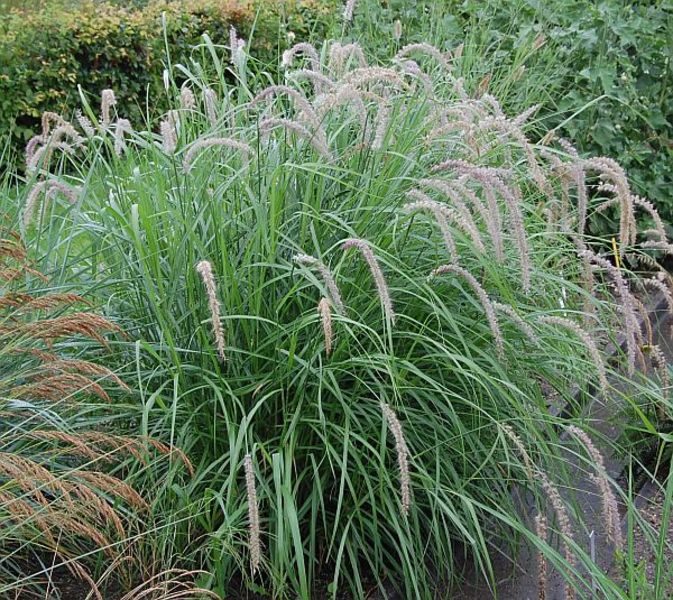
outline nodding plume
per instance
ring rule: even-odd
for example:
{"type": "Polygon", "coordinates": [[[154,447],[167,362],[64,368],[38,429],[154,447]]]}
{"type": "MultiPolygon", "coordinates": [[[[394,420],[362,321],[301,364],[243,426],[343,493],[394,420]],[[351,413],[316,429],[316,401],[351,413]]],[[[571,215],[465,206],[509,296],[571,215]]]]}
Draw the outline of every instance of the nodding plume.
{"type": "Polygon", "coordinates": [[[465,269],[456,265],[442,265],[430,273],[430,278],[449,273],[458,275],[465,279],[478,297],[486,315],[496,346],[496,351],[499,358],[504,360],[504,342],[494,308],[485,290],[472,274],[465,269]]]}
{"type": "Polygon", "coordinates": [[[160,126],[160,130],[162,141],[162,147],[165,153],[170,155],[174,154],[177,147],[177,136],[175,123],[171,118],[161,121],[160,126]]]}
{"type": "Polygon", "coordinates": [[[331,353],[333,344],[333,333],[331,313],[331,305],[328,299],[323,297],[318,304],[318,311],[320,315],[323,329],[325,346],[325,352],[328,357],[331,353]]]}
{"type": "Polygon", "coordinates": [[[657,210],[653,204],[644,198],[637,196],[633,196],[632,200],[635,206],[640,208],[647,212],[654,223],[655,227],[653,231],[658,235],[661,241],[666,242],[667,240],[667,236],[663,222],[657,210]]]}
{"type": "Polygon", "coordinates": [[[217,111],[217,105],[218,101],[216,92],[210,88],[206,88],[203,93],[205,109],[206,115],[211,126],[215,126],[218,120],[217,111]]]}
{"type": "Polygon", "coordinates": [[[400,88],[404,87],[404,81],[397,72],[393,69],[378,67],[365,67],[361,68],[357,68],[347,73],[342,79],[340,83],[347,85],[352,85],[356,87],[371,83],[387,83],[400,88]]]}
{"type": "Polygon", "coordinates": [[[304,254],[298,254],[293,257],[294,262],[317,269],[321,275],[326,288],[329,293],[331,302],[336,307],[338,312],[342,314],[345,312],[344,306],[339,289],[329,268],[317,258],[304,254]]]}
{"type": "Polygon", "coordinates": [[[597,475],[592,477],[601,494],[604,521],[607,527],[607,536],[612,542],[616,551],[620,553],[623,549],[623,542],[620,518],[617,499],[613,491],[605,466],[602,454],[594,444],[588,434],[577,426],[571,425],[566,429],[583,444],[590,457],[592,465],[597,470],[597,475]]]}
{"type": "Polygon", "coordinates": [[[311,70],[315,72],[320,72],[321,70],[320,57],[315,47],[309,43],[298,43],[287,50],[283,52],[281,65],[285,68],[292,66],[294,59],[297,54],[302,54],[308,58],[311,66],[311,70]]]}
{"type": "Polygon", "coordinates": [[[194,94],[190,88],[185,85],[181,88],[180,95],[180,104],[182,109],[187,110],[193,110],[196,106],[196,100],[194,94]]]}
{"type": "Polygon", "coordinates": [[[335,86],[335,82],[328,77],[316,71],[309,69],[298,69],[286,72],[286,79],[290,81],[299,81],[306,80],[312,83],[315,94],[319,94],[324,91],[333,89],[335,86]]]}
{"type": "Polygon", "coordinates": [[[365,67],[367,63],[362,47],[356,43],[352,43],[343,45],[338,42],[335,42],[330,45],[329,54],[328,70],[338,76],[342,74],[346,66],[347,68],[347,62],[351,57],[355,58],[358,67],[365,67]]]}
{"type": "Polygon", "coordinates": [[[36,169],[40,164],[45,171],[49,169],[49,164],[54,150],[60,150],[71,155],[85,140],[78,133],[71,124],[67,123],[57,127],[49,136],[39,135],[32,138],[28,143],[26,149],[26,164],[27,170],[32,171],[36,169]],[[63,141],[68,137],[71,141],[63,141]],[[43,145],[38,148],[39,143],[43,145]]]}
{"type": "MultiPolygon", "coordinates": [[[[447,216],[457,223],[470,237],[474,245],[479,252],[484,253],[485,248],[478,229],[470,211],[457,192],[446,182],[442,180],[428,179],[422,179],[418,183],[423,186],[439,191],[445,194],[451,202],[450,206],[444,206],[447,211],[447,216]]],[[[430,197],[417,190],[407,193],[407,195],[421,199],[427,199],[430,197]]]]}
{"type": "Polygon", "coordinates": [[[39,146],[46,143],[48,138],[43,135],[36,135],[29,140],[26,146],[25,152],[26,165],[28,169],[34,162],[34,157],[39,146]]]}
{"type": "Polygon", "coordinates": [[[344,21],[348,23],[352,22],[353,18],[354,11],[357,1],[358,0],[347,0],[347,1],[344,7],[343,17],[344,21]]]}
{"type": "Polygon", "coordinates": [[[133,128],[130,122],[126,119],[118,119],[116,123],[114,142],[114,150],[116,155],[120,156],[126,148],[126,143],[124,139],[124,134],[129,135],[133,133],[133,128]]]}
{"type": "Polygon", "coordinates": [[[317,113],[323,122],[328,112],[347,103],[351,103],[355,104],[355,112],[359,119],[361,128],[366,128],[368,119],[367,108],[363,99],[371,100],[377,103],[379,106],[384,103],[384,99],[376,94],[360,90],[356,87],[352,85],[340,85],[329,92],[321,95],[315,101],[317,113]]]}
{"type": "Polygon", "coordinates": [[[530,170],[531,177],[543,194],[548,198],[553,198],[553,191],[549,182],[544,172],[539,165],[531,144],[528,139],[519,126],[516,125],[512,120],[499,116],[488,117],[479,121],[475,126],[477,130],[482,132],[495,131],[505,135],[509,135],[519,146],[524,153],[530,170]]]}
{"type": "Polygon", "coordinates": [[[404,46],[397,54],[396,59],[405,59],[409,54],[416,53],[423,53],[428,55],[435,59],[445,70],[450,71],[451,69],[451,65],[444,54],[438,50],[435,46],[427,43],[415,43],[404,46]]]}
{"type": "Polygon", "coordinates": [[[96,131],[91,121],[78,110],[76,113],[76,118],[81,128],[84,132],[87,138],[91,138],[95,135],[96,131]]]}
{"type": "Polygon", "coordinates": [[[371,273],[376,285],[378,294],[386,315],[394,325],[396,317],[386,281],[382,271],[376,258],[372,251],[369,243],[365,240],[357,238],[349,238],[343,242],[342,247],[344,251],[350,248],[354,248],[358,249],[370,268],[371,273]]]}
{"type": "Polygon", "coordinates": [[[109,126],[111,120],[110,115],[110,111],[112,107],[116,106],[116,100],[114,92],[112,89],[104,89],[101,93],[101,121],[104,127],[109,126]]]}
{"type": "Polygon", "coordinates": [[[641,334],[640,327],[637,316],[637,309],[627,282],[622,275],[620,269],[614,266],[611,262],[589,250],[585,249],[578,252],[579,256],[593,264],[606,270],[609,278],[612,280],[619,302],[621,312],[624,318],[625,334],[627,351],[628,367],[627,372],[631,377],[635,371],[636,359],[640,352],[638,345],[638,340],[641,334]]]}
{"type": "Polygon", "coordinates": [[[403,515],[408,515],[411,502],[409,468],[408,464],[409,452],[402,428],[396,414],[388,404],[381,402],[380,407],[395,441],[399,471],[401,500],[403,515]]]}
{"type": "Polygon", "coordinates": [[[250,453],[245,455],[244,462],[248,510],[248,520],[250,559],[251,569],[253,576],[259,568],[261,561],[260,521],[254,470],[250,453]]]}
{"type": "Polygon", "coordinates": [[[322,157],[331,162],[334,158],[329,149],[325,138],[320,134],[320,130],[312,133],[305,127],[296,121],[282,118],[271,118],[260,121],[259,128],[261,134],[266,135],[272,130],[276,128],[281,127],[288,131],[292,132],[309,142],[313,147],[322,157]]]}
{"type": "Polygon", "coordinates": [[[402,35],[402,24],[400,19],[396,19],[394,22],[393,27],[393,39],[398,42],[401,39],[402,35]]]}
{"type": "Polygon", "coordinates": [[[250,105],[252,106],[267,98],[275,96],[279,94],[283,94],[291,98],[294,103],[297,113],[297,120],[309,124],[317,130],[322,131],[322,125],[321,120],[308,100],[302,93],[288,86],[282,85],[273,85],[266,88],[259,93],[250,101],[250,105]]]}
{"type": "Polygon", "coordinates": [[[521,439],[510,425],[505,423],[501,423],[500,427],[510,439],[514,445],[520,458],[523,460],[527,475],[530,481],[533,482],[535,478],[535,468],[532,460],[521,439]]]}
{"type": "Polygon", "coordinates": [[[428,211],[432,214],[443,236],[444,242],[453,263],[458,263],[458,255],[455,243],[449,226],[448,219],[450,216],[450,212],[448,208],[440,203],[433,200],[428,196],[418,190],[412,190],[407,192],[407,196],[415,201],[404,206],[404,210],[409,213],[423,210],[428,211]]]}
{"type": "Polygon", "coordinates": [[[455,169],[478,182],[489,200],[491,212],[497,211],[497,203],[494,197],[495,192],[504,200],[509,213],[511,228],[514,234],[519,254],[521,267],[523,288],[526,293],[530,288],[531,267],[528,244],[524,224],[523,215],[520,208],[520,200],[518,190],[504,181],[509,171],[487,167],[481,167],[461,160],[448,160],[436,166],[433,170],[455,169]]]}
{"type": "Polygon", "coordinates": [[[72,205],[76,202],[80,189],[72,187],[60,181],[49,180],[39,182],[33,187],[26,198],[23,214],[23,222],[24,226],[28,226],[31,220],[37,200],[43,191],[45,194],[44,200],[46,208],[47,201],[57,192],[61,192],[72,205]]]}
{"type": "Polygon", "coordinates": [[[80,146],[84,140],[70,123],[65,123],[65,124],[58,126],[51,134],[48,139],[48,143],[55,144],[63,141],[66,139],[70,139],[70,144],[74,147],[80,146]]]}
{"type": "Polygon", "coordinates": [[[566,152],[571,157],[572,161],[570,169],[575,180],[575,184],[577,189],[577,206],[579,223],[578,224],[578,233],[583,234],[586,227],[586,222],[588,202],[588,193],[586,183],[586,177],[584,163],[581,159],[578,151],[569,141],[564,138],[558,138],[558,143],[566,152]]]}
{"type": "Polygon", "coordinates": [[[31,172],[36,171],[39,165],[43,171],[48,171],[52,155],[55,150],[60,150],[65,154],[73,154],[74,150],[72,146],[66,142],[59,142],[55,143],[51,142],[47,142],[36,150],[29,161],[26,166],[28,171],[31,172]]]}
{"type": "MultiPolygon", "coordinates": [[[[401,66],[404,72],[421,81],[427,98],[433,100],[435,96],[435,89],[431,79],[420,67],[416,61],[412,60],[402,60],[401,66]]],[[[438,114],[437,108],[435,108],[435,116],[439,116],[440,119],[442,114],[438,114]]],[[[439,106],[435,104],[434,107],[439,106]]]]}
{"type": "Polygon", "coordinates": [[[245,40],[239,39],[235,27],[231,26],[229,31],[230,53],[230,60],[231,64],[236,65],[242,52],[245,45],[245,40]]]}
{"type": "Polygon", "coordinates": [[[669,314],[673,316],[673,294],[670,286],[665,283],[663,277],[664,273],[659,272],[656,277],[645,277],[640,280],[639,281],[643,288],[650,288],[660,293],[664,298],[667,304],[669,314]]]}
{"type": "MultiPolygon", "coordinates": [[[[651,344],[649,348],[652,364],[656,370],[660,377],[662,390],[665,394],[669,394],[669,389],[670,381],[668,371],[668,363],[664,354],[659,345],[651,344]]],[[[664,420],[668,420],[666,416],[666,412],[661,403],[658,408],[658,416],[664,420]]]]}
{"type": "Polygon", "coordinates": [[[468,185],[469,176],[463,175],[456,180],[451,181],[450,185],[459,196],[470,202],[473,208],[480,216],[487,227],[488,233],[494,248],[495,260],[501,264],[504,260],[504,249],[501,231],[502,228],[500,210],[494,194],[492,193],[486,193],[486,202],[482,201],[476,193],[468,185]]]}
{"type": "Polygon", "coordinates": [[[199,140],[192,145],[186,153],[183,162],[183,168],[185,173],[189,173],[191,169],[194,158],[202,149],[218,146],[230,148],[240,151],[244,157],[244,162],[247,164],[248,157],[253,153],[252,149],[248,144],[229,138],[206,138],[199,140]]]}
{"type": "Polygon", "coordinates": [[[587,350],[597,371],[600,388],[603,395],[606,395],[609,389],[605,366],[599,350],[591,336],[576,323],[566,318],[552,315],[544,315],[539,318],[540,322],[548,324],[562,327],[572,332],[580,338],[587,350]]]}
{"type": "Polygon", "coordinates": [[[334,89],[335,82],[325,75],[316,71],[309,69],[297,69],[294,71],[289,71],[285,74],[285,78],[289,81],[309,81],[313,86],[313,91],[316,95],[334,89]]]}
{"type": "Polygon", "coordinates": [[[535,104],[530,107],[515,117],[514,116],[513,122],[517,127],[521,127],[541,108],[542,104],[535,104]]]}
{"type": "Polygon", "coordinates": [[[63,118],[62,116],[53,112],[47,111],[43,113],[41,118],[42,134],[45,137],[49,135],[52,122],[56,127],[60,127],[65,125],[69,125],[68,121],[63,118]]]}
{"type": "Polygon", "coordinates": [[[374,150],[382,150],[384,141],[389,129],[389,125],[391,117],[391,107],[386,103],[384,102],[380,104],[376,117],[376,126],[373,139],[371,143],[371,148],[374,150]]]}
{"type": "Polygon", "coordinates": [[[217,296],[217,289],[210,262],[203,260],[197,264],[196,269],[202,278],[208,299],[213,333],[219,358],[223,363],[225,360],[225,342],[223,329],[221,324],[220,311],[220,305],[217,296]]]}
{"type": "Polygon", "coordinates": [[[605,187],[613,192],[620,206],[619,254],[622,258],[628,246],[632,246],[636,242],[637,226],[634,210],[634,202],[625,172],[619,164],[612,159],[604,157],[595,157],[584,161],[585,168],[597,171],[605,187]]]}
{"type": "Polygon", "coordinates": [[[511,305],[497,302],[492,302],[493,306],[495,310],[508,316],[517,326],[522,333],[533,343],[537,345],[540,341],[530,325],[519,315],[511,305]]]}

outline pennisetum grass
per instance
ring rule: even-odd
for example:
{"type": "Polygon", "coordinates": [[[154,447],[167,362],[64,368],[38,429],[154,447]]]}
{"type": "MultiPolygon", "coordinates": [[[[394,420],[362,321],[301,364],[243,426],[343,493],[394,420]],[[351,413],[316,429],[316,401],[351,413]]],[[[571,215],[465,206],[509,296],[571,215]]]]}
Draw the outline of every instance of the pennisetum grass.
{"type": "Polygon", "coordinates": [[[347,0],[345,4],[343,14],[343,18],[345,22],[349,23],[353,20],[355,5],[356,7],[357,0],[347,0]]]}
{"type": "Polygon", "coordinates": [[[219,358],[223,363],[225,360],[225,341],[224,332],[221,324],[220,309],[220,304],[217,298],[217,288],[210,261],[203,260],[197,264],[196,269],[202,279],[208,300],[213,333],[219,358]]]}
{"type": "Polygon", "coordinates": [[[402,429],[402,427],[395,413],[389,405],[385,403],[381,403],[381,409],[395,441],[399,471],[400,489],[400,493],[403,515],[408,515],[411,502],[409,467],[408,465],[409,451],[402,429]]]}
{"type": "Polygon", "coordinates": [[[387,318],[394,324],[395,322],[395,313],[389,290],[381,267],[371,248],[370,243],[365,240],[357,238],[349,238],[343,242],[342,247],[344,251],[353,248],[358,250],[367,264],[373,277],[380,300],[387,318]]]}
{"type": "Polygon", "coordinates": [[[110,89],[104,89],[101,93],[101,122],[104,127],[108,127],[111,122],[111,109],[115,107],[117,102],[114,91],[110,89]]]}
{"type": "Polygon", "coordinates": [[[596,474],[593,479],[600,492],[603,509],[603,518],[606,528],[607,539],[613,544],[615,552],[621,553],[624,549],[620,517],[617,498],[612,488],[605,466],[602,454],[585,431],[574,425],[570,425],[567,430],[582,443],[590,457],[592,465],[596,470],[596,474]]]}
{"type": "MultiPolygon", "coordinates": [[[[512,497],[511,481],[501,475],[508,453],[493,425],[526,420],[513,439],[539,505],[552,507],[563,551],[546,553],[550,565],[562,573],[572,596],[577,562],[597,573],[572,539],[571,520],[557,486],[569,483],[557,451],[561,419],[548,414],[543,382],[567,398],[573,386],[592,393],[595,374],[577,355],[590,357],[600,378],[621,382],[609,391],[628,406],[664,404],[660,382],[635,372],[644,338],[639,329],[630,258],[670,248],[648,203],[631,195],[618,168],[609,161],[585,159],[550,136],[534,145],[528,112],[510,117],[497,92],[524,94],[522,86],[499,88],[498,70],[471,74],[470,43],[451,54],[423,43],[407,46],[392,62],[369,65],[362,46],[341,40],[319,48],[304,42],[283,56],[284,67],[302,66],[273,85],[233,31],[226,56],[205,37],[202,49],[214,64],[182,69],[190,90],[204,90],[199,106],[183,90],[166,113],[115,140],[114,95],[104,93],[100,124],[67,123],[48,115],[42,133],[28,148],[30,186],[19,194],[0,194],[3,212],[19,223],[30,204],[24,238],[38,265],[29,264],[9,241],[0,250],[0,276],[4,284],[44,286],[37,265],[55,273],[54,294],[80,288],[109,318],[53,302],[42,319],[0,319],[0,336],[17,374],[2,393],[24,411],[33,402],[45,415],[57,404],[56,391],[70,393],[88,377],[91,402],[78,420],[97,419],[110,438],[29,438],[32,444],[58,444],[84,459],[95,447],[123,460],[118,471],[150,489],[151,530],[138,534],[143,560],[157,573],[176,565],[208,571],[197,580],[221,595],[236,597],[245,586],[279,597],[312,598],[320,579],[335,593],[366,597],[366,580],[382,590],[391,582],[407,597],[431,598],[438,588],[436,564],[452,579],[456,547],[467,547],[479,573],[490,576],[493,544],[512,550],[529,528],[512,497]],[[602,203],[614,200],[625,211],[618,252],[603,256],[599,239],[585,235],[586,223],[602,203]],[[443,240],[453,239],[461,266],[446,263],[450,254],[402,212],[409,204],[431,214],[443,240]],[[41,198],[61,193],[81,187],[74,204],[53,202],[41,220],[30,217],[41,198]],[[613,341],[620,328],[627,330],[627,357],[606,361],[602,340],[613,341]],[[66,361],[84,360],[92,340],[107,347],[105,371],[66,361]],[[394,477],[376,460],[394,439],[399,477],[394,477]],[[196,457],[193,478],[181,479],[188,467],[172,449],[178,443],[196,457]],[[110,387],[119,371],[135,395],[121,402],[110,387]],[[245,458],[246,489],[239,484],[246,446],[262,458],[254,471],[251,456],[245,458]],[[263,499],[266,550],[262,561],[258,496],[263,499]],[[428,285],[428,273],[452,278],[464,285],[428,285]],[[214,344],[201,343],[206,302],[214,344]],[[220,315],[228,316],[226,370],[217,367],[226,350],[220,315]],[[643,214],[655,223],[646,236],[633,219],[643,214]],[[23,367],[51,360],[53,368],[34,372],[23,367]],[[586,185],[585,174],[601,179],[601,190],[586,185]],[[223,282],[217,290],[212,265],[202,257],[211,257],[223,282]],[[591,306],[590,329],[576,329],[591,306]],[[53,358],[73,336],[68,357],[53,358]],[[412,503],[409,448],[414,450],[412,503]],[[334,314],[338,314],[339,344],[334,343],[334,314]],[[545,460],[532,463],[527,447],[545,460]],[[248,541],[240,527],[248,514],[248,541]],[[131,334],[122,339],[117,321],[131,334]],[[548,227],[547,214],[561,226],[548,227]]],[[[615,586],[601,574],[601,589],[613,594],[615,586]]],[[[134,514],[129,490],[120,501],[134,514]]],[[[103,477],[100,498],[113,492],[103,477]]]]}
{"type": "Polygon", "coordinates": [[[250,564],[253,577],[260,567],[261,559],[260,522],[259,517],[257,495],[254,470],[251,454],[246,454],[244,458],[244,464],[248,510],[248,542],[250,553],[250,564]]]}

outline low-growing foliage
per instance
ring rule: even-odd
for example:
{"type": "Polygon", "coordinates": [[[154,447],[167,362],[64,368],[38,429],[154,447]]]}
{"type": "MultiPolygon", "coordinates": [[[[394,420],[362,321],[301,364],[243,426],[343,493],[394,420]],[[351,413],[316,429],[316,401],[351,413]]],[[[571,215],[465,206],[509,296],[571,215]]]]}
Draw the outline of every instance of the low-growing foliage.
{"type": "MultiPolygon", "coordinates": [[[[468,554],[487,577],[491,575],[490,546],[494,539],[514,546],[519,535],[535,539],[511,496],[513,480],[535,492],[540,512],[554,508],[546,527],[562,537],[563,555],[542,543],[551,564],[565,576],[569,592],[586,590],[573,565],[592,565],[573,535],[583,519],[564,498],[557,419],[547,410],[551,391],[568,403],[569,414],[580,414],[582,398],[603,394],[607,402],[624,394],[613,382],[626,384],[628,403],[663,401],[658,381],[643,375],[653,367],[632,268],[654,248],[670,248],[660,227],[649,233],[636,216],[639,204],[617,164],[607,159],[582,159],[566,141],[529,135],[525,114],[510,117],[483,87],[471,88],[450,69],[458,55],[446,56],[427,44],[406,45],[389,64],[369,66],[360,46],[335,42],[318,49],[304,43],[284,54],[284,82],[266,88],[249,72],[247,48],[232,33],[229,56],[203,41],[216,68],[177,66],[166,78],[173,107],[149,128],[131,120],[127,128],[121,92],[107,92],[103,115],[83,97],[83,122],[60,124],[35,139],[22,216],[23,234],[43,266],[64,281],[87,285],[137,343],[117,346],[119,366],[133,363],[142,405],[122,409],[141,418],[141,431],[179,442],[196,460],[196,475],[186,487],[163,488],[156,502],[172,525],[152,536],[161,557],[179,555],[186,567],[205,567],[201,583],[222,595],[241,593],[240,586],[278,597],[349,594],[363,598],[367,587],[397,586],[406,597],[430,597],[457,574],[450,568],[458,554],[468,554]],[[614,255],[600,255],[585,223],[607,203],[621,211],[614,255]],[[601,352],[625,330],[624,349],[608,362],[601,352]],[[596,195],[586,193],[589,173],[601,179],[596,195]],[[633,374],[633,382],[621,381],[620,365],[633,374]]],[[[618,597],[618,586],[602,576],[603,593],[618,597]]],[[[670,296],[669,279],[658,280],[670,296]]]]}
{"type": "Polygon", "coordinates": [[[183,454],[158,440],[85,428],[82,399],[88,396],[105,403],[112,402],[107,389],[114,388],[129,393],[129,387],[110,368],[83,358],[81,347],[88,339],[107,346],[110,333],[120,336],[120,328],[111,321],[90,311],[86,299],[72,293],[43,290],[47,278],[31,265],[19,236],[5,232],[0,242],[0,345],[0,515],[3,525],[0,535],[0,596],[40,594],[40,582],[48,582],[61,567],[91,588],[92,597],[103,599],[92,569],[104,561],[110,565],[105,574],[130,585],[139,572],[152,572],[132,565],[131,541],[138,532],[140,523],[150,516],[150,502],[125,480],[119,466],[130,460],[147,467],[153,454],[174,457],[190,469],[191,465],[183,454]]]}

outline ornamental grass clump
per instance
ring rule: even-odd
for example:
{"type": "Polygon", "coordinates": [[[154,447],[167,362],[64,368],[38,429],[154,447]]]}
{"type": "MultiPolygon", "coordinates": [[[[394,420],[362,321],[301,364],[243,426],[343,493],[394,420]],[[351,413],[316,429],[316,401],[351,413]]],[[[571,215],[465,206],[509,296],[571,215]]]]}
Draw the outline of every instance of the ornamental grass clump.
{"type": "MultiPolygon", "coordinates": [[[[565,484],[558,423],[581,410],[581,401],[596,394],[596,378],[611,401],[660,402],[661,386],[638,369],[643,338],[638,319],[636,257],[651,256],[645,225],[628,223],[618,251],[585,234],[584,225],[606,199],[579,175],[605,168],[606,184],[623,185],[611,163],[590,163],[527,123],[529,115],[507,115],[497,100],[495,83],[478,93],[452,72],[456,57],[417,43],[385,65],[368,65],[364,50],[354,43],[298,44],[283,55],[282,83],[254,73],[235,33],[232,61],[205,37],[203,48],[214,64],[178,70],[192,90],[212,90],[217,106],[198,100],[187,109],[179,89],[168,86],[173,108],[145,129],[136,122],[121,155],[115,154],[115,128],[101,125],[84,97],[83,111],[97,132],[32,175],[29,190],[39,181],[56,181],[81,190],[75,203],[52,201],[24,228],[25,243],[68,283],[89,286],[88,298],[104,306],[132,335],[105,364],[136,372],[142,400],[140,425],[166,443],[181,439],[198,459],[189,484],[158,489],[156,498],[172,525],[156,537],[159,556],[180,555],[184,568],[203,568],[210,574],[198,580],[224,596],[239,597],[246,588],[278,597],[306,598],[323,593],[364,597],[391,584],[407,597],[432,598],[440,580],[459,579],[456,555],[467,556],[486,577],[492,572],[491,548],[499,544],[512,553],[529,526],[512,496],[515,481],[557,516],[547,526],[563,532],[553,565],[566,581],[570,595],[578,585],[575,565],[589,558],[573,551],[571,524],[581,520],[557,489],[565,484]],[[536,464],[502,445],[501,425],[513,422],[522,448],[535,451],[536,464]],[[548,391],[569,402],[563,417],[549,414],[548,391]],[[223,358],[222,318],[226,318],[226,362],[223,358]],[[625,352],[617,334],[627,325],[625,352]],[[605,353],[609,344],[618,349],[609,361],[605,353]]],[[[116,334],[78,316],[79,331],[69,315],[32,328],[33,337],[56,344],[63,334],[116,334]]],[[[647,214],[646,204],[632,200],[630,205],[647,214]]]]}
{"type": "Polygon", "coordinates": [[[48,584],[61,568],[68,571],[70,579],[78,579],[93,598],[105,598],[96,580],[97,561],[105,561],[117,580],[127,582],[138,574],[128,564],[135,559],[130,541],[138,533],[139,519],[146,519],[151,511],[149,497],[124,479],[125,464],[148,465],[152,455],[175,457],[189,469],[193,468],[184,453],[158,440],[85,429],[87,401],[111,403],[111,396],[129,395],[130,387],[114,370],[85,358],[79,349],[90,340],[109,344],[109,333],[120,335],[120,328],[102,315],[82,311],[90,303],[76,293],[43,290],[48,281],[29,263],[27,250],[16,235],[4,230],[0,242],[1,281],[0,306],[0,496],[0,515],[3,525],[0,535],[0,597],[44,596],[54,590],[48,584]]]}

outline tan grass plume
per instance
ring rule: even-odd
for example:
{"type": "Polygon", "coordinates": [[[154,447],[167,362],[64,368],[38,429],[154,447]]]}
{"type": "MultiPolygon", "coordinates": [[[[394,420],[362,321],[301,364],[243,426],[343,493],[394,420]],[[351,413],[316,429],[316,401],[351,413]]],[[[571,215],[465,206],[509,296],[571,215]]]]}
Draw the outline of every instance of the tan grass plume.
{"type": "Polygon", "coordinates": [[[400,491],[402,511],[405,516],[408,515],[411,503],[410,482],[408,459],[409,459],[409,450],[403,432],[401,424],[392,408],[387,403],[381,402],[380,406],[383,414],[386,420],[390,431],[395,441],[399,471],[400,491]]]}
{"type": "Polygon", "coordinates": [[[254,470],[251,454],[246,454],[244,461],[248,510],[250,563],[253,576],[259,568],[261,561],[260,522],[259,518],[258,504],[254,470]]]}
{"type": "Polygon", "coordinates": [[[331,353],[333,344],[333,332],[331,310],[331,305],[328,299],[323,297],[318,304],[318,311],[320,315],[323,329],[325,348],[325,352],[328,357],[331,353]]]}
{"type": "Polygon", "coordinates": [[[221,361],[225,362],[225,341],[224,332],[221,324],[220,309],[220,305],[217,296],[217,289],[215,280],[210,262],[204,260],[198,263],[196,270],[201,275],[208,299],[209,307],[211,315],[211,322],[218,355],[221,361]]]}

